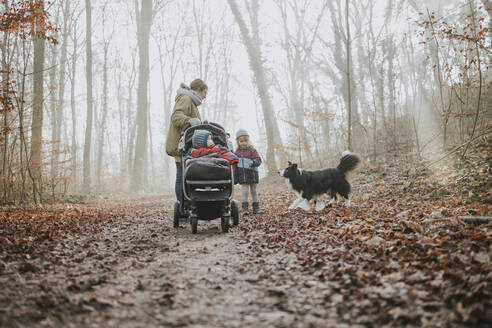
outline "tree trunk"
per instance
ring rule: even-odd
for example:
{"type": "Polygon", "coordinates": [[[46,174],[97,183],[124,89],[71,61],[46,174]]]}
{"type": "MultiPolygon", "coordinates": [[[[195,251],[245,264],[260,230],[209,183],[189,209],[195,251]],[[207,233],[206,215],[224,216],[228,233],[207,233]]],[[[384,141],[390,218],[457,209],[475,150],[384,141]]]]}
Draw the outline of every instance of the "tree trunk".
{"type": "Polygon", "coordinates": [[[139,55],[139,76],[137,98],[137,135],[135,149],[135,154],[130,186],[132,191],[139,191],[144,189],[147,185],[147,178],[144,173],[145,173],[146,154],[148,134],[148,99],[149,67],[149,44],[150,32],[152,21],[152,0],[142,0],[141,9],[139,10],[138,2],[135,0],[137,19],[137,32],[139,55]]]}
{"type": "MultiPolygon", "coordinates": [[[[266,130],[267,142],[267,151],[266,162],[269,176],[276,174],[277,169],[275,159],[275,148],[281,145],[280,135],[274,113],[269,91],[268,85],[266,81],[265,74],[261,54],[260,43],[258,38],[252,38],[244,20],[235,1],[233,0],[228,0],[229,5],[239,27],[243,42],[247,50],[250,66],[254,74],[263,112],[266,130]],[[273,142],[276,137],[278,141],[278,143],[273,142]]],[[[254,1],[253,7],[257,9],[257,1],[254,1]]]]}
{"type": "Polygon", "coordinates": [[[58,141],[54,145],[54,152],[53,161],[55,166],[52,172],[52,177],[57,175],[56,165],[58,165],[59,159],[60,147],[61,141],[62,121],[64,110],[65,83],[66,79],[67,44],[68,36],[69,32],[68,23],[70,11],[70,1],[65,1],[65,6],[63,14],[63,32],[61,48],[61,55],[60,62],[58,98],[56,105],[56,114],[53,119],[55,120],[54,140],[58,141]]]}
{"type": "Polygon", "coordinates": [[[72,163],[71,179],[74,187],[78,186],[77,181],[77,145],[76,134],[77,130],[76,117],[75,92],[76,65],[77,57],[78,56],[77,49],[77,27],[75,23],[73,34],[73,52],[72,56],[71,79],[70,101],[71,105],[72,129],[72,141],[71,145],[72,163]]]}
{"type": "Polygon", "coordinates": [[[125,136],[124,115],[124,105],[122,93],[122,71],[120,68],[118,71],[118,76],[116,86],[116,92],[118,105],[119,127],[119,138],[120,172],[121,176],[125,170],[125,141],[124,134],[125,136]]]}
{"type": "MultiPolygon", "coordinates": [[[[3,134],[3,144],[1,148],[0,147],[1,153],[0,159],[2,164],[0,167],[0,177],[7,176],[7,165],[8,145],[9,135],[6,128],[8,127],[8,120],[9,94],[9,83],[2,83],[2,94],[1,96],[2,100],[3,122],[0,137],[0,141],[3,134]]],[[[8,52],[8,47],[7,42],[8,38],[8,34],[4,33],[3,37],[3,41],[1,45],[2,53],[2,81],[8,81],[10,72],[10,66],[7,62],[8,52]]],[[[2,199],[3,203],[6,200],[8,180],[4,178],[2,181],[2,186],[3,192],[2,199]]]]}
{"type": "MultiPolygon", "coordinates": [[[[56,168],[57,163],[55,161],[56,143],[60,142],[56,139],[56,111],[57,113],[56,95],[55,91],[57,87],[56,84],[57,66],[58,49],[56,45],[51,45],[51,50],[48,57],[52,57],[51,58],[49,66],[50,66],[48,75],[49,77],[49,85],[48,89],[50,110],[51,116],[48,117],[51,121],[51,136],[50,140],[51,146],[50,159],[50,182],[49,184],[53,198],[54,200],[54,188],[56,184],[55,182],[56,168]]],[[[56,19],[56,24],[59,22],[56,19]]]]}
{"type": "MultiPolygon", "coordinates": [[[[149,167],[150,169],[150,173],[151,179],[153,183],[151,187],[153,191],[155,186],[156,181],[154,161],[153,150],[153,144],[152,127],[150,117],[150,115],[147,115],[148,133],[149,143],[148,148],[148,152],[147,157],[150,161],[150,165],[146,165],[145,170],[145,176],[149,176],[149,167]]],[[[148,104],[148,111],[146,112],[150,113],[150,102],[151,97],[149,92],[148,99],[149,99],[148,104]]],[[[161,183],[156,184],[159,186],[160,184],[161,183]]]]}
{"type": "MultiPolygon", "coordinates": [[[[26,173],[28,173],[29,167],[25,168],[24,165],[24,159],[29,160],[27,152],[27,145],[25,137],[24,126],[25,126],[24,119],[24,114],[25,102],[21,101],[19,104],[18,114],[19,112],[19,152],[21,180],[21,185],[20,202],[23,203],[26,199],[26,173]]],[[[24,66],[22,74],[21,85],[20,99],[24,100],[25,98],[26,77],[27,75],[26,73],[28,65],[26,65],[28,58],[24,57],[24,66]]],[[[22,43],[23,50],[23,54],[27,53],[26,52],[26,43],[24,40],[22,43]]],[[[5,64],[4,69],[8,68],[5,64]]]]}
{"type": "MultiPolygon", "coordinates": [[[[34,201],[37,202],[36,193],[40,196],[40,201],[42,201],[41,197],[42,153],[42,140],[43,118],[43,104],[44,90],[43,85],[45,53],[45,40],[42,38],[35,35],[34,40],[33,77],[33,100],[32,129],[31,152],[32,177],[33,179],[33,193],[34,201]]],[[[38,0],[41,5],[41,10],[44,10],[44,5],[43,0],[38,0]]]]}
{"type": "Polygon", "coordinates": [[[346,36],[346,52],[347,56],[346,60],[347,90],[347,144],[348,150],[352,151],[352,108],[351,85],[351,79],[350,70],[351,56],[350,35],[349,12],[349,0],[346,0],[346,31],[347,35],[346,36]]]}
{"type": "Polygon", "coordinates": [[[107,66],[108,58],[109,42],[104,41],[103,79],[103,91],[102,98],[103,96],[102,112],[102,116],[98,135],[98,139],[97,162],[96,169],[97,181],[98,187],[101,187],[102,182],[101,179],[102,169],[104,141],[105,129],[107,116],[108,106],[108,70],[107,66]]]}
{"type": "MultiPolygon", "coordinates": [[[[134,119],[132,110],[133,106],[133,94],[135,87],[135,80],[137,73],[135,58],[136,54],[132,53],[131,69],[130,74],[128,78],[126,108],[126,141],[125,164],[125,174],[128,179],[131,174],[133,166],[132,163],[134,155],[135,140],[136,128],[136,120],[134,119]]],[[[128,182],[129,180],[125,181],[128,182]]]]}
{"type": "MultiPolygon", "coordinates": [[[[50,118],[51,120],[51,156],[50,167],[51,171],[50,178],[50,186],[52,194],[54,194],[55,179],[56,171],[56,167],[57,163],[55,161],[56,143],[60,142],[56,138],[56,131],[57,104],[57,100],[56,95],[57,85],[56,78],[58,65],[57,64],[58,50],[58,46],[52,43],[51,47],[50,56],[49,72],[49,86],[48,91],[51,116],[50,118]]],[[[55,26],[58,26],[59,22],[59,10],[56,10],[55,26]]],[[[54,37],[58,38],[57,32],[54,37]]]]}
{"type": "Polygon", "coordinates": [[[132,110],[133,106],[133,93],[136,73],[135,62],[133,61],[131,76],[131,78],[129,79],[127,95],[128,93],[127,108],[127,152],[126,157],[127,173],[129,177],[133,170],[133,166],[132,162],[134,158],[135,139],[136,131],[136,120],[133,116],[132,110]]]}
{"type": "Polygon", "coordinates": [[[93,118],[93,105],[92,82],[92,46],[91,39],[92,35],[91,28],[91,5],[90,0],[85,0],[86,10],[86,72],[87,94],[87,111],[86,124],[84,148],[83,171],[83,189],[85,193],[90,192],[91,184],[91,159],[90,161],[91,153],[92,132],[93,118]]]}
{"type": "Polygon", "coordinates": [[[339,94],[347,113],[346,126],[344,130],[344,136],[346,136],[346,143],[343,148],[353,149],[352,141],[355,127],[359,127],[358,122],[360,122],[357,110],[356,92],[354,92],[353,75],[351,48],[350,21],[350,10],[348,0],[345,1],[345,11],[343,8],[343,1],[326,1],[331,17],[331,23],[334,37],[333,41],[322,40],[325,46],[327,52],[333,52],[333,57],[334,65],[328,64],[324,61],[319,62],[324,71],[332,80],[337,89],[336,93],[339,94]]]}
{"type": "Polygon", "coordinates": [[[395,77],[394,72],[395,68],[394,61],[395,54],[395,50],[392,38],[388,38],[388,50],[387,55],[388,69],[387,74],[388,92],[388,96],[389,104],[388,111],[390,111],[391,119],[391,136],[392,147],[395,152],[398,146],[398,135],[396,127],[396,102],[395,77]]]}
{"type": "MultiPolygon", "coordinates": [[[[176,68],[178,65],[177,50],[176,43],[179,35],[176,33],[168,44],[172,44],[170,54],[169,65],[165,65],[163,52],[162,51],[162,46],[159,41],[158,46],[161,78],[163,86],[163,94],[162,92],[164,106],[163,107],[164,121],[163,130],[166,135],[168,131],[171,112],[172,94],[175,76],[176,68]],[[164,72],[165,66],[169,67],[169,75],[167,78],[164,72]]],[[[171,191],[170,187],[172,179],[169,175],[172,157],[165,156],[164,163],[164,171],[167,178],[164,191],[171,191]]],[[[163,41],[167,42],[168,40],[163,41]]]]}

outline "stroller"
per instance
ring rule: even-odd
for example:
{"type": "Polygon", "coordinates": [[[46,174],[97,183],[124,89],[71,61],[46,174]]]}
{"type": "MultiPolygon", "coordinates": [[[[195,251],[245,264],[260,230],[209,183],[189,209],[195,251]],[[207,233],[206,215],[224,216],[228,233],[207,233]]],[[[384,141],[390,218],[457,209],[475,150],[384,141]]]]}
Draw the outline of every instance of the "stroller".
{"type": "Polygon", "coordinates": [[[239,224],[239,215],[237,201],[231,200],[233,193],[234,185],[232,168],[228,161],[217,154],[210,154],[194,158],[187,154],[192,147],[192,138],[195,130],[207,130],[211,132],[214,143],[232,149],[232,145],[229,140],[229,134],[218,124],[205,121],[202,124],[184,127],[178,147],[181,153],[182,179],[182,198],[183,203],[180,210],[180,203],[174,202],[174,227],[178,229],[181,219],[189,219],[192,235],[197,233],[198,220],[212,220],[221,217],[221,229],[224,233],[228,232],[231,218],[234,226],[239,224]]]}

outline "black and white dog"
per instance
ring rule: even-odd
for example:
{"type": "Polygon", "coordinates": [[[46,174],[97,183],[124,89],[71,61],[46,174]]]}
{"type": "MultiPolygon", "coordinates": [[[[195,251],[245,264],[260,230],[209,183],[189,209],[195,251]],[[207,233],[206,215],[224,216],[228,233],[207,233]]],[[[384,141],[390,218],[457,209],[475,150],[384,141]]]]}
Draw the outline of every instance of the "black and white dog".
{"type": "Polygon", "coordinates": [[[320,198],[322,194],[329,193],[331,197],[329,204],[335,203],[337,193],[346,199],[346,206],[350,205],[349,195],[351,187],[346,178],[346,174],[356,168],[360,161],[359,157],[349,151],[343,151],[339,165],[335,168],[330,168],[314,171],[303,170],[297,167],[297,164],[289,162],[288,167],[283,170],[278,172],[280,176],[284,177],[288,186],[296,192],[299,196],[291,205],[289,209],[300,207],[307,211],[311,209],[309,202],[314,198],[315,207],[317,211],[323,210],[324,205],[320,198]]]}

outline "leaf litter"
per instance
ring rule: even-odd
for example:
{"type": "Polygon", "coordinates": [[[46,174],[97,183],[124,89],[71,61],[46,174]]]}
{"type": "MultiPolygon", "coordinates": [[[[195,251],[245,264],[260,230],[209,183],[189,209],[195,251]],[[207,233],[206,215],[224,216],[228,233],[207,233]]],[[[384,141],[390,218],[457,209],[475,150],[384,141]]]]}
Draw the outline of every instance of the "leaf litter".
{"type": "Polygon", "coordinates": [[[183,222],[179,229],[172,229],[171,198],[153,197],[97,201],[86,204],[58,205],[28,210],[3,208],[0,215],[0,326],[89,326],[112,327],[158,326],[243,327],[314,327],[318,326],[377,327],[434,327],[438,326],[487,327],[492,319],[492,223],[467,224],[460,217],[473,215],[490,216],[492,212],[490,200],[490,175],[477,182],[472,174],[461,184],[436,183],[427,173],[404,177],[389,168],[384,170],[361,170],[353,183],[353,201],[349,208],[339,202],[319,212],[287,209],[296,196],[287,193],[281,180],[262,184],[259,188],[265,215],[241,218],[240,226],[228,234],[220,234],[219,221],[200,221],[198,235],[191,235],[189,225],[183,222]]]}

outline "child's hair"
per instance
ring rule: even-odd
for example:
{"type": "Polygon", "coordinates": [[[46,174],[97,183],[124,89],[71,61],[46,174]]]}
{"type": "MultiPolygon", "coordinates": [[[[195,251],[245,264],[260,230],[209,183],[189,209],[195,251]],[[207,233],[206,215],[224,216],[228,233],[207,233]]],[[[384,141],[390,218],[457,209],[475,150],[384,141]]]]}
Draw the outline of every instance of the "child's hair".
{"type": "Polygon", "coordinates": [[[238,148],[240,148],[239,144],[239,140],[243,138],[247,138],[247,142],[248,142],[247,146],[250,147],[253,145],[251,144],[249,135],[244,135],[242,136],[241,136],[236,139],[237,147],[238,148]]]}

